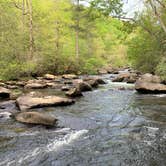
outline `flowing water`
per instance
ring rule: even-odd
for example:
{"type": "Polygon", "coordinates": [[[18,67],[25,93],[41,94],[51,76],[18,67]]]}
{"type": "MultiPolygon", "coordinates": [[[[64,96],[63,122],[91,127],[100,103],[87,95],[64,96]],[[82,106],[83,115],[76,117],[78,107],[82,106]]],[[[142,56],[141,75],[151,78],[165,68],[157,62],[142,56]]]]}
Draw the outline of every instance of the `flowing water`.
{"type": "MultiPolygon", "coordinates": [[[[0,166],[166,166],[166,95],[140,95],[130,88],[134,85],[130,85],[123,83],[112,83],[109,78],[111,76],[104,76],[108,83],[93,91],[84,93],[84,97],[78,98],[75,104],[70,106],[45,108],[34,110],[56,116],[59,120],[59,128],[45,128],[42,126],[29,126],[17,123],[6,115],[6,119],[0,121],[0,166]],[[126,86],[129,90],[118,90],[122,86],[126,86]]],[[[12,104],[8,109],[16,109],[12,104]]],[[[50,93],[55,93],[52,89],[50,93]]]]}

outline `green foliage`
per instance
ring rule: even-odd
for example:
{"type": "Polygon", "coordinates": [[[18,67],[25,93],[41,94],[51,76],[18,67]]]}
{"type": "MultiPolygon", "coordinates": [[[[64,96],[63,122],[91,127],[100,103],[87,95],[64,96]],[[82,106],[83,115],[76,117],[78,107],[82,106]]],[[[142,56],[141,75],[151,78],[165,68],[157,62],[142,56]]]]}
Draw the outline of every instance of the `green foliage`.
{"type": "MultiPolygon", "coordinates": [[[[142,71],[143,72],[155,73],[159,75],[164,79],[166,79],[166,65],[165,61],[166,45],[165,41],[166,37],[166,34],[162,25],[161,21],[165,22],[166,18],[165,12],[166,8],[164,8],[158,4],[158,8],[157,9],[159,13],[160,11],[160,16],[158,17],[154,11],[153,11],[148,5],[146,10],[139,16],[137,21],[137,25],[133,31],[127,38],[128,52],[128,56],[132,65],[137,69],[142,71]],[[161,17],[163,18],[158,18],[161,17]]],[[[166,5],[164,1],[162,2],[166,5]]]]}
{"type": "Polygon", "coordinates": [[[0,48],[1,48],[0,55],[0,78],[7,80],[12,79],[16,79],[23,77],[35,75],[42,75],[46,73],[60,74],[65,73],[95,73],[97,69],[110,63],[120,66],[126,64],[126,46],[124,46],[124,41],[128,32],[124,30],[125,24],[121,21],[112,18],[108,16],[108,13],[120,14],[122,5],[120,0],[109,1],[109,7],[102,1],[98,1],[94,0],[90,7],[86,7],[80,4],[78,12],[76,6],[71,0],[62,0],[64,1],[56,0],[32,0],[32,23],[30,20],[30,12],[25,12],[29,9],[24,3],[25,13],[23,15],[23,0],[14,1],[12,0],[0,0],[0,48]],[[79,19],[79,27],[77,27],[79,32],[79,59],[76,59],[76,20],[79,19]],[[104,16],[100,9],[102,3],[105,8],[105,15],[107,12],[107,17],[104,16]],[[30,58],[30,45],[33,44],[33,56],[30,58]],[[33,37],[33,42],[30,41],[30,32],[33,37]],[[31,23],[33,27],[29,27],[31,23]]]}
{"type": "Polygon", "coordinates": [[[162,80],[166,81],[166,58],[163,58],[161,62],[158,63],[160,64],[158,64],[156,69],[156,73],[161,76],[162,80]]]}

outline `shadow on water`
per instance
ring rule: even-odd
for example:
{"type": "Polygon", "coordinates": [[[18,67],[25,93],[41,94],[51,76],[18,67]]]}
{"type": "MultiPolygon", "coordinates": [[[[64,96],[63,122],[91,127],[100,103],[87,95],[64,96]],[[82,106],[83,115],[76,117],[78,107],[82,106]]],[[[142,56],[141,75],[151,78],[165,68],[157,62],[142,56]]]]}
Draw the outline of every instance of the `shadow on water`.
{"type": "Polygon", "coordinates": [[[113,84],[108,81],[109,83],[94,91],[85,93],[84,97],[78,98],[76,104],[65,107],[55,107],[40,109],[34,109],[36,110],[56,116],[59,120],[59,125],[62,128],[56,128],[48,129],[41,126],[28,127],[22,124],[17,123],[9,119],[4,123],[0,123],[1,130],[0,133],[0,165],[12,165],[20,166],[24,165],[37,166],[88,166],[142,166],[165,166],[166,164],[165,158],[166,154],[166,95],[142,95],[138,94],[133,90],[118,90],[115,86],[133,86],[124,84],[119,85],[113,84]]]}

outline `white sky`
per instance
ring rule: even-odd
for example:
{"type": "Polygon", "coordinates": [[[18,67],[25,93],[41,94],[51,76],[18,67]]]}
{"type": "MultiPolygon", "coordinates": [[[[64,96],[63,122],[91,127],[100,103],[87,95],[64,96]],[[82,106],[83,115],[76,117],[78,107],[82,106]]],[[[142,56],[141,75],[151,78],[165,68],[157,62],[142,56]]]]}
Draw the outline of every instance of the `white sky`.
{"type": "Polygon", "coordinates": [[[124,12],[126,12],[128,17],[133,17],[135,12],[141,12],[143,9],[144,5],[143,4],[143,0],[124,0],[124,12]]]}
{"type": "MultiPolygon", "coordinates": [[[[128,18],[129,17],[133,17],[135,12],[141,12],[143,9],[143,0],[123,0],[124,1],[124,5],[123,9],[124,7],[124,12],[127,13],[128,18]]],[[[87,5],[87,3],[85,2],[82,3],[85,5],[87,5]]],[[[86,0],[89,1],[91,0],[86,0]]]]}

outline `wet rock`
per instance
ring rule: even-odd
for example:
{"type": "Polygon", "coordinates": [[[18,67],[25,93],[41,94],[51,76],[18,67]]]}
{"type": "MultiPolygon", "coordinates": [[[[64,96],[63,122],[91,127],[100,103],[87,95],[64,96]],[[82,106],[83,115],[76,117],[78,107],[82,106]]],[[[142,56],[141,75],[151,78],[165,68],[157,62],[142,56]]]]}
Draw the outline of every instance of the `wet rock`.
{"type": "Polygon", "coordinates": [[[82,92],[88,91],[92,91],[92,86],[86,82],[81,82],[79,83],[78,83],[76,87],[78,88],[76,89],[78,89],[82,92]]]}
{"type": "Polygon", "coordinates": [[[0,98],[10,98],[10,91],[7,89],[3,87],[0,87],[0,98]]]}
{"type": "Polygon", "coordinates": [[[161,80],[158,76],[150,74],[145,74],[143,75],[136,81],[135,88],[138,92],[145,93],[166,93],[166,85],[160,83],[161,81],[161,80]]]}
{"type": "Polygon", "coordinates": [[[30,124],[35,124],[46,125],[53,126],[57,124],[57,119],[53,117],[42,113],[34,112],[24,112],[17,114],[15,117],[15,118],[18,122],[30,124]]]}
{"type": "Polygon", "coordinates": [[[47,87],[47,85],[42,83],[28,83],[25,87],[25,88],[30,89],[42,89],[47,87]]]}
{"type": "Polygon", "coordinates": [[[15,85],[8,85],[7,88],[10,89],[18,89],[19,87],[15,85]]]}
{"type": "Polygon", "coordinates": [[[64,81],[64,84],[72,85],[73,83],[73,81],[69,80],[68,81],[64,81]]]}
{"type": "Polygon", "coordinates": [[[49,82],[45,84],[47,85],[47,87],[55,89],[61,89],[61,88],[63,85],[59,83],[49,82]]]}
{"type": "Polygon", "coordinates": [[[87,81],[86,82],[92,86],[92,87],[97,88],[99,83],[98,82],[96,79],[92,79],[87,81]]]}
{"type": "Polygon", "coordinates": [[[117,77],[112,80],[112,82],[124,82],[131,83],[135,83],[138,78],[138,75],[136,73],[132,73],[126,72],[124,73],[122,73],[117,76],[117,77]]]}
{"type": "Polygon", "coordinates": [[[41,97],[37,97],[30,95],[25,95],[27,96],[22,96],[17,99],[16,102],[22,112],[23,111],[28,109],[44,107],[55,106],[64,106],[69,105],[74,103],[74,100],[73,100],[66,98],[55,96],[49,96],[41,97]]]}
{"type": "Polygon", "coordinates": [[[103,79],[99,78],[96,78],[96,80],[98,83],[99,84],[106,84],[106,83],[103,79]]]}
{"type": "Polygon", "coordinates": [[[8,101],[0,102],[0,112],[5,112],[14,113],[18,112],[18,109],[17,109],[15,100],[10,100],[8,101]]]}
{"type": "Polygon", "coordinates": [[[67,96],[74,97],[78,97],[83,96],[80,89],[78,88],[73,88],[71,89],[67,92],[66,93],[67,96]]]}
{"type": "Polygon", "coordinates": [[[58,77],[54,75],[50,74],[45,74],[44,77],[44,79],[51,80],[57,79],[58,77]]]}
{"type": "Polygon", "coordinates": [[[64,91],[68,91],[72,88],[69,86],[62,86],[61,90],[64,91]]]}
{"type": "Polygon", "coordinates": [[[74,74],[64,74],[62,77],[62,78],[67,79],[78,79],[78,76],[74,74]]]}

